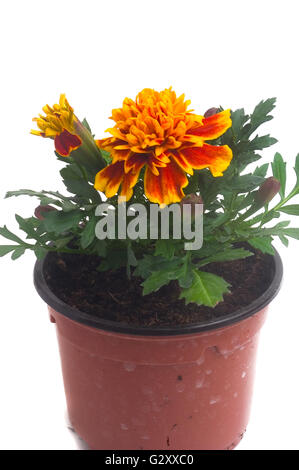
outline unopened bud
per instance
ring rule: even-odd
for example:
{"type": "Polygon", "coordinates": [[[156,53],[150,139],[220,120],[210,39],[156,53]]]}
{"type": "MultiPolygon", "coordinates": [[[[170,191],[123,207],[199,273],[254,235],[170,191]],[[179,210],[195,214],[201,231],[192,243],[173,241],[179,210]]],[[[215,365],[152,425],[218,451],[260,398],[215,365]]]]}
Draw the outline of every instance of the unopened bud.
{"type": "Polygon", "coordinates": [[[201,204],[203,207],[203,200],[201,196],[194,193],[193,193],[186,195],[180,202],[181,210],[183,211],[184,204],[185,205],[190,205],[191,207],[191,219],[194,220],[195,214],[195,206],[201,204]]]}
{"type": "Polygon", "coordinates": [[[204,117],[207,118],[212,116],[218,113],[219,112],[219,108],[213,107],[209,109],[204,113],[204,117]]]}
{"type": "Polygon", "coordinates": [[[55,208],[49,205],[39,205],[35,210],[34,214],[36,218],[41,219],[39,220],[44,220],[44,214],[48,212],[56,210],[55,208]]]}
{"type": "Polygon", "coordinates": [[[268,177],[263,183],[260,187],[256,195],[256,202],[262,206],[270,202],[275,196],[279,191],[281,186],[279,181],[276,178],[272,177],[268,177]]]}

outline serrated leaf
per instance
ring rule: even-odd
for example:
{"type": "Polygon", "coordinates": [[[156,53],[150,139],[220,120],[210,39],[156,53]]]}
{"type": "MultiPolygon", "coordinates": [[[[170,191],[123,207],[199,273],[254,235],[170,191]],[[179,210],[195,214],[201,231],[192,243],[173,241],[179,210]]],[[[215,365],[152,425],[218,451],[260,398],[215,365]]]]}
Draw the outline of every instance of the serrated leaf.
{"type": "Polygon", "coordinates": [[[201,267],[214,262],[223,262],[246,258],[253,255],[253,253],[243,248],[232,248],[230,249],[225,249],[225,251],[217,253],[208,257],[204,259],[199,261],[198,267],[201,267]]]}
{"type": "Polygon", "coordinates": [[[274,159],[271,165],[272,167],[272,171],[273,175],[280,183],[280,189],[279,193],[281,197],[281,199],[284,199],[285,195],[286,179],[286,164],[283,160],[282,155],[277,152],[274,157],[274,159]]]}
{"type": "Polygon", "coordinates": [[[269,114],[275,107],[276,98],[270,98],[264,101],[262,100],[255,108],[251,116],[250,117],[250,126],[246,135],[247,137],[251,135],[260,125],[274,118],[270,115],[269,114]]]}
{"type": "Polygon", "coordinates": [[[43,224],[47,232],[61,233],[73,228],[77,228],[81,219],[82,215],[79,209],[71,212],[53,211],[45,213],[45,217],[43,221],[43,224]]]}
{"type": "Polygon", "coordinates": [[[274,249],[272,245],[272,237],[268,236],[269,237],[261,237],[251,238],[247,240],[250,245],[264,253],[274,255],[275,253],[274,249]]]}
{"type": "Polygon", "coordinates": [[[180,295],[180,298],[184,298],[186,304],[191,303],[195,303],[199,305],[204,305],[210,307],[214,307],[218,303],[223,300],[223,295],[229,291],[229,284],[222,278],[214,274],[201,271],[193,270],[194,278],[191,286],[187,289],[183,289],[180,295]]]}
{"type": "Polygon", "coordinates": [[[262,165],[257,167],[254,171],[253,173],[255,176],[259,176],[265,178],[268,170],[269,164],[270,163],[266,163],[262,165]]]}
{"type": "Polygon", "coordinates": [[[60,239],[55,240],[55,246],[59,249],[66,247],[68,244],[73,238],[72,234],[71,236],[62,238],[60,239]]]}
{"type": "Polygon", "coordinates": [[[166,271],[162,272],[156,271],[158,272],[154,272],[141,284],[143,287],[143,295],[147,295],[152,292],[154,292],[158,290],[163,286],[169,283],[171,280],[169,277],[169,273],[166,271]]]}
{"type": "Polygon", "coordinates": [[[23,189],[15,191],[10,191],[6,193],[5,198],[9,198],[15,196],[15,197],[27,195],[27,196],[41,198],[48,196],[46,195],[51,195],[56,197],[62,200],[68,200],[72,198],[70,198],[61,194],[61,193],[53,191],[39,191],[41,192],[26,189],[23,189]]]}
{"type": "Polygon", "coordinates": [[[0,235],[1,235],[5,238],[16,242],[19,244],[24,245],[25,243],[24,241],[20,239],[20,238],[10,231],[8,230],[6,226],[2,227],[0,227],[0,235]]]}
{"type": "Polygon", "coordinates": [[[250,174],[246,174],[248,175],[242,175],[233,179],[230,183],[230,191],[237,191],[241,193],[245,193],[246,192],[251,191],[264,182],[264,178],[263,177],[250,174]]]}
{"type": "Polygon", "coordinates": [[[32,218],[25,219],[20,216],[16,214],[15,217],[17,222],[18,222],[20,229],[26,233],[27,234],[27,238],[32,239],[36,239],[37,237],[35,230],[35,223],[32,218]]]}
{"type": "Polygon", "coordinates": [[[296,173],[297,179],[296,186],[298,186],[299,188],[299,153],[296,157],[295,165],[294,169],[296,173]]]}
{"type": "Polygon", "coordinates": [[[231,115],[232,125],[233,132],[236,138],[236,140],[239,140],[241,136],[241,131],[245,123],[248,121],[249,117],[248,115],[245,115],[244,109],[238,109],[230,113],[232,114],[231,115]]]}
{"type": "Polygon", "coordinates": [[[34,251],[37,258],[38,259],[40,260],[43,259],[46,255],[48,251],[43,247],[42,247],[39,245],[35,245],[34,247],[34,251]]]}
{"type": "Polygon", "coordinates": [[[289,241],[287,237],[286,237],[282,234],[280,235],[279,236],[280,241],[284,244],[284,246],[288,247],[289,243],[289,241]]]}
{"type": "Polygon", "coordinates": [[[25,253],[26,249],[26,247],[22,246],[18,246],[13,252],[11,258],[12,260],[16,260],[17,259],[25,253]]]}
{"type": "Polygon", "coordinates": [[[299,240],[299,228],[285,228],[283,232],[284,235],[299,240]]]}
{"type": "Polygon", "coordinates": [[[13,251],[19,246],[15,245],[0,245],[0,257],[2,257],[11,252],[12,251],[13,251]]]}
{"type": "Polygon", "coordinates": [[[97,223],[97,219],[93,216],[86,224],[81,234],[80,243],[82,248],[85,249],[94,241],[95,237],[95,228],[97,223]]]}
{"type": "Polygon", "coordinates": [[[289,204],[291,205],[287,205],[280,208],[279,211],[290,215],[299,215],[299,204],[289,204]]]}
{"type": "Polygon", "coordinates": [[[100,196],[94,188],[89,182],[85,180],[83,176],[80,172],[80,169],[74,164],[69,165],[61,170],[60,173],[63,179],[63,181],[67,189],[71,193],[76,194],[76,196],[84,197],[90,199],[100,202],[101,200],[100,196]]]}
{"type": "Polygon", "coordinates": [[[248,150],[261,150],[268,147],[274,145],[276,142],[277,144],[277,139],[273,138],[269,135],[265,135],[263,136],[256,136],[253,140],[249,142],[248,147],[247,145],[248,150]]]}
{"type": "Polygon", "coordinates": [[[175,251],[175,247],[171,240],[167,240],[159,239],[156,243],[155,252],[155,256],[159,256],[160,255],[163,257],[167,259],[171,259],[173,256],[175,251]]]}

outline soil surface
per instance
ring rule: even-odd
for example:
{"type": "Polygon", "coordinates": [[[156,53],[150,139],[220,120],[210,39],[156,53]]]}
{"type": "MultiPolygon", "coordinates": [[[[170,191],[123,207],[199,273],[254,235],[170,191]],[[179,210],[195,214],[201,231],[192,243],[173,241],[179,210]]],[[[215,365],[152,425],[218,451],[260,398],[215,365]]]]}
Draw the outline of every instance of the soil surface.
{"type": "Polygon", "coordinates": [[[50,288],[55,294],[59,298],[69,305],[94,316],[133,325],[157,327],[199,323],[232,313],[241,307],[249,304],[263,293],[269,287],[274,275],[274,262],[272,256],[263,254],[252,249],[254,255],[245,259],[211,264],[200,269],[222,276],[231,286],[231,294],[224,294],[224,301],[212,308],[191,304],[185,305],[184,300],[179,300],[180,289],[177,282],[173,281],[156,292],[142,297],[141,279],[133,277],[129,280],[124,269],[112,272],[101,272],[96,269],[99,265],[99,258],[82,255],[75,255],[50,253],[47,258],[44,269],[45,277],[50,288]]]}

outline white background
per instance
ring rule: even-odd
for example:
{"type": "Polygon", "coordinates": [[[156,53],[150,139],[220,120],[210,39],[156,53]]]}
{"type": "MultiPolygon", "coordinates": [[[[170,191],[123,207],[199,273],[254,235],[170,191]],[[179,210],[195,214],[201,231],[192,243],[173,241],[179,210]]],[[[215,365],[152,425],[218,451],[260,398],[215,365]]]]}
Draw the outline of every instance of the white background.
{"type": "MultiPolygon", "coordinates": [[[[5,191],[22,188],[62,190],[58,174],[59,164],[54,157],[52,140],[30,136],[31,118],[39,113],[43,105],[56,103],[60,93],[65,92],[79,119],[87,117],[97,138],[104,137],[112,107],[119,107],[125,95],[134,98],[139,89],[149,87],[159,90],[170,86],[192,100],[192,106],[199,115],[212,106],[243,107],[250,112],[261,99],[277,96],[278,100],[274,121],[265,126],[265,134],[269,129],[280,142],[264,153],[264,161],[272,157],[274,151],[280,151],[288,162],[290,171],[299,148],[298,9],[298,1],[203,1],[199,0],[103,1],[53,0],[49,1],[11,1],[2,3],[0,16],[1,58],[1,117],[0,224],[15,229],[14,213],[30,217],[36,202],[25,197],[3,201],[5,191]]],[[[46,307],[35,292],[32,281],[34,255],[29,254],[14,262],[8,256],[0,260],[1,311],[0,324],[1,371],[0,380],[0,449],[78,449],[78,441],[65,425],[65,403],[54,326],[49,323],[46,307]]],[[[282,291],[272,304],[267,322],[262,332],[252,413],[247,433],[238,449],[299,449],[298,423],[299,411],[298,344],[299,320],[298,291],[298,242],[293,240],[288,249],[278,246],[284,261],[285,273],[282,291]]]]}

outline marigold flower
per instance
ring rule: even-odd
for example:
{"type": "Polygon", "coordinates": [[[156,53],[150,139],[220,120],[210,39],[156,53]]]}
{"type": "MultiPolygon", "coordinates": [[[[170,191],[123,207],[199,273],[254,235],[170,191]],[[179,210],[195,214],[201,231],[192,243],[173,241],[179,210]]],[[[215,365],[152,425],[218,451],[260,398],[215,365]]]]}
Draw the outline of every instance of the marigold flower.
{"type": "Polygon", "coordinates": [[[39,115],[37,118],[33,118],[40,130],[31,130],[31,134],[54,139],[55,147],[58,154],[64,157],[69,156],[72,151],[80,147],[82,143],[82,139],[78,134],[79,119],[74,115],[74,110],[69,104],[64,94],[60,94],[59,104],[54,104],[52,108],[48,105],[44,105],[43,110],[46,116],[39,115]]]}
{"type": "Polygon", "coordinates": [[[206,141],[213,140],[222,135],[231,125],[230,110],[226,110],[207,118],[195,114],[187,109],[191,101],[184,101],[184,95],[177,97],[175,92],[170,88],[160,92],[150,89],[145,89],[138,94],[135,101],[126,97],[121,108],[113,110],[111,119],[115,121],[116,125],[107,130],[112,136],[101,140],[96,141],[99,147],[110,152],[113,162],[96,175],[95,184],[96,189],[104,192],[108,198],[114,196],[118,191],[121,184],[121,191],[120,195],[129,200],[133,193],[133,188],[138,180],[141,169],[145,167],[144,183],[145,189],[145,194],[150,201],[161,204],[169,204],[180,201],[184,196],[183,188],[188,185],[188,179],[186,173],[192,175],[194,169],[200,169],[209,168],[214,177],[222,176],[232,158],[232,150],[227,146],[216,146],[207,144],[206,141]]]}

